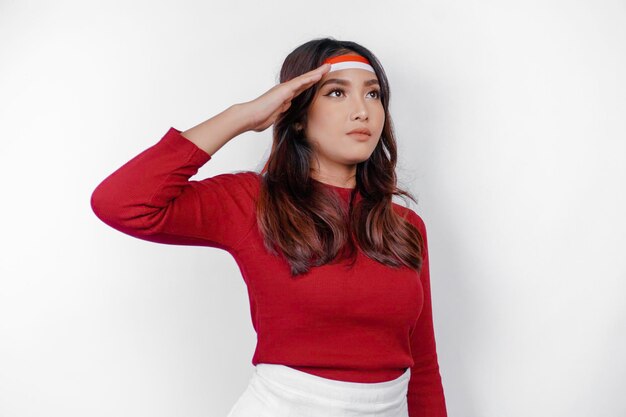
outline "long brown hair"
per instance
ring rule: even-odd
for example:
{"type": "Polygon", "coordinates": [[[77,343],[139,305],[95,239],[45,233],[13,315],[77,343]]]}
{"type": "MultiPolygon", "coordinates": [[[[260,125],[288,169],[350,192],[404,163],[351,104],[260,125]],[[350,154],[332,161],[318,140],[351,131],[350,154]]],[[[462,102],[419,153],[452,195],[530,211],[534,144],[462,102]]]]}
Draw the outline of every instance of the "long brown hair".
{"type": "Polygon", "coordinates": [[[261,186],[256,208],[257,221],[267,250],[274,255],[282,254],[290,265],[292,276],[307,273],[311,266],[317,266],[349,257],[354,265],[357,246],[371,259],[393,267],[405,266],[420,271],[423,260],[423,239],[419,231],[412,223],[396,213],[392,206],[392,195],[403,195],[418,203],[412,194],[397,187],[396,173],[397,151],[389,108],[390,89],[386,75],[377,58],[366,48],[354,42],[336,40],[332,38],[322,38],[309,41],[297,47],[285,58],[280,73],[281,83],[319,67],[326,58],[353,52],[368,59],[374,69],[380,84],[380,96],[385,112],[385,122],[378,145],[368,159],[356,165],[356,186],[351,192],[348,206],[330,189],[312,180],[310,176],[310,163],[313,151],[303,133],[305,129],[295,129],[296,122],[306,127],[308,108],[318,88],[318,83],[306,90],[292,100],[290,107],[275,120],[273,127],[273,139],[272,150],[261,176],[261,186]],[[361,198],[355,198],[357,190],[361,198]]]}

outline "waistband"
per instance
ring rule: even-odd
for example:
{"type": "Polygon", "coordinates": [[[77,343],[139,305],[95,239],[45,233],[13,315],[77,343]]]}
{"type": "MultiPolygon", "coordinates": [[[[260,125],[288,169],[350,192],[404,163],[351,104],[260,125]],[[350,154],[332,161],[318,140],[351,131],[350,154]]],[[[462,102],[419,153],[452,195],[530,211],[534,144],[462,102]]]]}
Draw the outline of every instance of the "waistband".
{"type": "Polygon", "coordinates": [[[302,399],[306,398],[323,403],[329,402],[359,404],[384,404],[400,406],[406,402],[406,397],[410,375],[410,368],[407,368],[403,374],[393,380],[380,382],[370,383],[349,382],[330,379],[308,373],[280,364],[258,363],[255,368],[255,376],[264,382],[266,386],[275,387],[282,391],[296,396],[302,399]]]}

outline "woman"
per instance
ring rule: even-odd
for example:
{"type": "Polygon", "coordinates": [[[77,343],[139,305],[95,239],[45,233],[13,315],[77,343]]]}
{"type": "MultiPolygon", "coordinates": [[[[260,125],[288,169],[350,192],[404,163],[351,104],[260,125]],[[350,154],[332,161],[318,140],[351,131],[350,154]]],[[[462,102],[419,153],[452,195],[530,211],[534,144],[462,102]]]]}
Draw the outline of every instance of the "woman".
{"type": "Polygon", "coordinates": [[[171,127],[159,142],[139,154],[105,179],[93,192],[91,203],[95,213],[105,224],[137,238],[165,244],[209,246],[226,250],[235,258],[247,285],[253,326],[257,333],[257,346],[251,362],[256,366],[247,388],[229,412],[229,417],[332,416],[441,417],[447,414],[436,351],[431,306],[427,239],[424,221],[412,210],[392,202],[392,195],[412,195],[396,187],[396,146],[389,111],[389,86],[382,66],[369,50],[354,42],[326,38],[309,41],[292,51],[283,62],[279,84],[252,101],[235,104],[208,120],[183,132],[171,127]],[[246,130],[261,131],[274,124],[272,151],[262,172],[248,171],[221,174],[198,181],[188,180],[226,143],[246,130]]]}

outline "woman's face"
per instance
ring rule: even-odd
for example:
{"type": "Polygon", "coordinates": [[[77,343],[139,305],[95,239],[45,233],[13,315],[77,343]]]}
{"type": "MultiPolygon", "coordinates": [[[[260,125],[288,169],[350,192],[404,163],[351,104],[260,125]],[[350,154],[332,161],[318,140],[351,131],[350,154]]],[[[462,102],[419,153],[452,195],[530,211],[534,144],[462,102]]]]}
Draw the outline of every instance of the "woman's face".
{"type": "Polygon", "coordinates": [[[385,119],[385,112],[381,101],[378,80],[375,73],[361,69],[344,69],[325,74],[318,82],[319,88],[308,109],[305,136],[313,148],[315,156],[311,166],[313,170],[318,170],[326,175],[341,178],[346,178],[345,174],[354,174],[357,163],[367,160],[377,145],[381,135],[385,119]],[[347,133],[358,128],[368,128],[371,134],[366,137],[347,133]]]}

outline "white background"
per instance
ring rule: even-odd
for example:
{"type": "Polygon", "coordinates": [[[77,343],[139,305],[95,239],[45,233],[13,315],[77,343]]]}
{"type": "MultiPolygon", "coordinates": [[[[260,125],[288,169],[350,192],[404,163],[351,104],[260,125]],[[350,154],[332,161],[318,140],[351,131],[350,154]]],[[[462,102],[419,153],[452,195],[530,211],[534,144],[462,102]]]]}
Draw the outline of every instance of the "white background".
{"type": "MultiPolygon", "coordinates": [[[[322,36],[355,41],[375,52],[385,68],[392,88],[391,109],[401,154],[398,172],[401,184],[416,195],[420,204],[411,206],[426,220],[429,236],[434,315],[441,371],[450,417],[597,417],[626,415],[626,320],[624,298],[626,291],[626,77],[626,3],[622,1],[474,1],[348,2],[64,1],[0,1],[0,172],[2,245],[0,267],[0,417],[225,416],[247,384],[256,340],[250,320],[246,289],[233,258],[219,249],[155,244],[129,237],[103,224],[90,209],[90,193],[110,173],[161,138],[171,125],[184,131],[235,103],[251,100],[275,85],[284,56],[303,42],[322,36]]],[[[271,128],[261,133],[247,132],[224,146],[194,179],[256,167],[270,143],[271,128]]]]}

